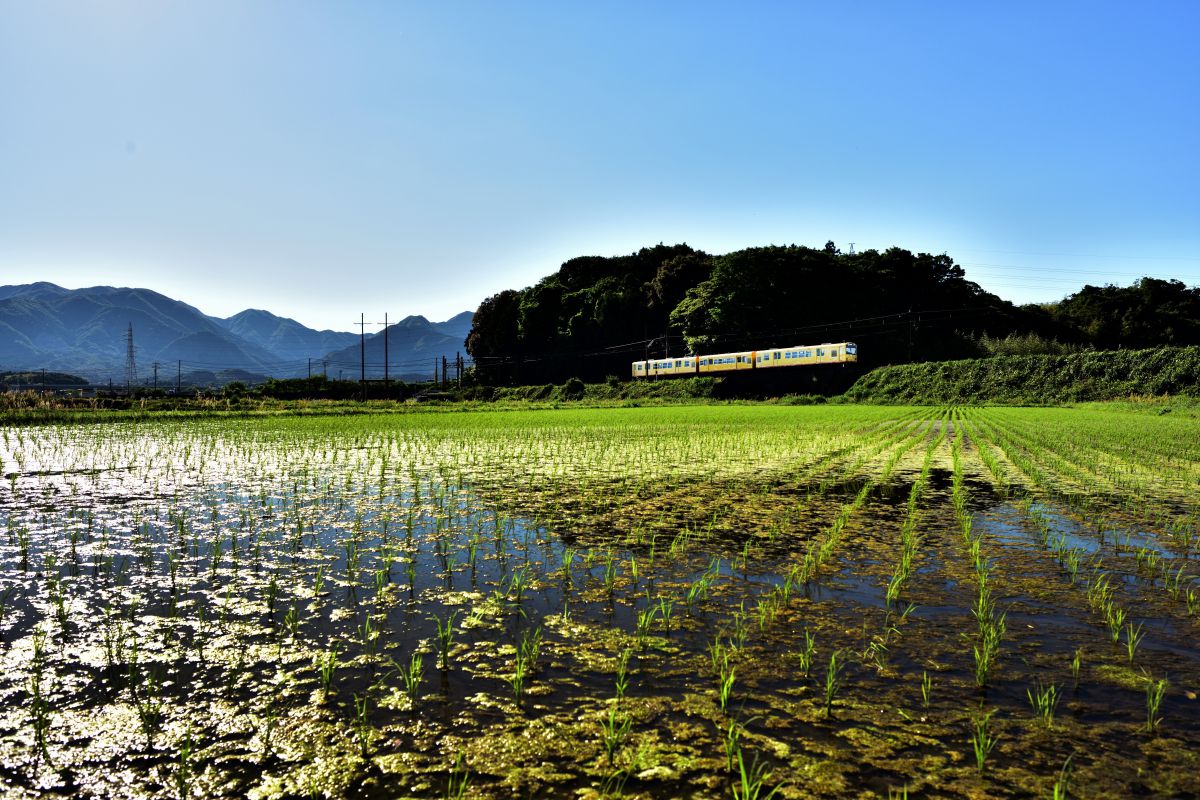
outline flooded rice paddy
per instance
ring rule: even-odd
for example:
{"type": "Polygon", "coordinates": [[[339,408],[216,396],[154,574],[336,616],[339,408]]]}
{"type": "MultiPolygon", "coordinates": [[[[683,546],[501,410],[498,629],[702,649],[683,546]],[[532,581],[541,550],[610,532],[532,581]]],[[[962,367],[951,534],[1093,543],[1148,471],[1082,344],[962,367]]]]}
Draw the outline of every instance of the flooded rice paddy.
{"type": "Polygon", "coordinates": [[[1074,409],[702,407],[420,414],[0,428],[0,791],[6,797],[496,798],[607,797],[1192,797],[1200,795],[1200,565],[1196,565],[1200,432],[1197,420],[1074,409]]]}

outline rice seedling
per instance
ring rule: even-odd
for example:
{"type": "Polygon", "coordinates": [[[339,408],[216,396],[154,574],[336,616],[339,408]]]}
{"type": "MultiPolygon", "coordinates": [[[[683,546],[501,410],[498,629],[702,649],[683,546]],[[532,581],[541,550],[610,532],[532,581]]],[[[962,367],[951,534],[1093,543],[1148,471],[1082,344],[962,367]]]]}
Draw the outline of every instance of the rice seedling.
{"type": "Polygon", "coordinates": [[[1042,725],[1048,729],[1053,727],[1054,715],[1060,699],[1059,688],[1055,683],[1044,684],[1039,681],[1033,688],[1027,689],[1026,693],[1031,707],[1042,725]]]}
{"type": "Polygon", "coordinates": [[[1125,628],[1125,642],[1128,661],[1132,664],[1138,647],[1144,637],[1143,625],[1140,623],[1135,627],[1132,622],[1128,622],[1125,628]]]}
{"type": "Polygon", "coordinates": [[[523,647],[518,647],[515,652],[513,664],[513,671],[508,681],[513,694],[514,700],[518,707],[522,704],[529,674],[532,670],[532,665],[523,647]]]}
{"type": "Polygon", "coordinates": [[[977,713],[972,718],[972,729],[971,742],[978,773],[981,777],[984,773],[986,761],[998,739],[998,735],[992,732],[990,728],[991,717],[995,714],[995,709],[986,713],[977,713]]]}
{"type": "Polygon", "coordinates": [[[357,627],[359,642],[365,655],[369,658],[375,655],[379,640],[379,632],[372,621],[372,615],[368,613],[364,615],[364,622],[357,627]]]}
{"type": "Polygon", "coordinates": [[[1157,681],[1147,678],[1145,687],[1146,707],[1146,722],[1144,728],[1147,732],[1156,732],[1162,720],[1160,713],[1161,704],[1169,685],[1168,679],[1162,678],[1157,681]]]}
{"type": "Polygon", "coordinates": [[[728,713],[728,707],[733,691],[733,687],[736,676],[736,666],[730,664],[727,657],[719,662],[718,671],[717,690],[719,707],[723,713],[728,713]]]}
{"type": "Polygon", "coordinates": [[[34,628],[32,636],[32,654],[28,681],[30,717],[37,756],[51,764],[51,759],[48,747],[47,735],[51,725],[51,706],[47,696],[46,675],[47,667],[45,651],[46,634],[40,625],[34,628]]]}
{"type": "Polygon", "coordinates": [[[645,649],[650,631],[658,614],[658,607],[651,605],[643,610],[637,612],[635,632],[635,637],[639,648],[645,649]]]}
{"type": "Polygon", "coordinates": [[[601,717],[601,741],[609,766],[613,766],[616,754],[622,747],[631,730],[632,720],[629,715],[621,711],[619,703],[611,701],[607,708],[607,712],[601,717]]]}
{"type": "Polygon", "coordinates": [[[177,761],[174,776],[174,781],[177,795],[180,800],[186,800],[191,796],[194,771],[195,744],[192,727],[190,722],[186,728],[184,736],[178,747],[177,761]]]}
{"type": "Polygon", "coordinates": [[[843,667],[838,661],[839,651],[835,650],[831,653],[823,688],[826,716],[831,718],[834,701],[842,686],[841,674],[843,667]]]}
{"type": "Polygon", "coordinates": [[[615,683],[616,695],[618,702],[623,699],[629,686],[628,665],[631,654],[630,649],[623,649],[617,660],[617,670],[615,683]]]}
{"type": "Polygon", "coordinates": [[[769,800],[781,790],[783,784],[778,784],[767,790],[766,783],[772,778],[772,773],[767,769],[766,765],[760,762],[756,756],[749,767],[746,766],[742,751],[739,746],[736,753],[738,769],[732,789],[732,793],[735,800],[769,800]]]}
{"type": "Polygon", "coordinates": [[[932,691],[932,680],[927,671],[922,671],[921,688],[922,703],[925,708],[929,708],[932,691]]]}
{"type": "Polygon", "coordinates": [[[314,658],[319,670],[321,690],[324,694],[328,695],[331,691],[338,664],[337,655],[338,649],[336,644],[327,651],[318,655],[314,658]]]}
{"type": "Polygon", "coordinates": [[[369,710],[369,698],[365,695],[360,698],[356,693],[353,698],[354,702],[354,729],[359,748],[359,756],[364,760],[369,758],[371,747],[374,737],[374,732],[370,723],[369,710]]]}
{"type": "Polygon", "coordinates": [[[444,622],[437,616],[433,617],[437,630],[436,642],[439,660],[439,668],[444,671],[449,668],[449,653],[453,637],[453,624],[459,612],[455,611],[448,616],[444,622]]]}
{"type": "Polygon", "coordinates": [[[415,703],[418,698],[421,684],[424,674],[423,655],[414,652],[410,657],[408,665],[400,670],[400,675],[408,698],[411,703],[415,703]]]}
{"type": "Polygon", "coordinates": [[[470,778],[470,772],[464,752],[459,751],[452,766],[450,771],[444,796],[445,800],[461,800],[465,797],[470,778]]]}
{"type": "Polygon", "coordinates": [[[740,744],[741,738],[745,731],[745,724],[730,716],[726,723],[724,731],[724,746],[726,758],[726,767],[728,772],[733,773],[737,771],[737,756],[740,751],[740,744]]]}
{"type": "Polygon", "coordinates": [[[802,675],[807,678],[811,671],[816,650],[815,643],[816,639],[814,634],[806,627],[803,633],[803,645],[797,654],[798,665],[802,675]]]}
{"type": "Polygon", "coordinates": [[[1073,757],[1073,754],[1066,758],[1056,777],[1055,782],[1052,787],[1051,800],[1067,800],[1069,793],[1071,772],[1070,771],[1070,763],[1073,757]]]}

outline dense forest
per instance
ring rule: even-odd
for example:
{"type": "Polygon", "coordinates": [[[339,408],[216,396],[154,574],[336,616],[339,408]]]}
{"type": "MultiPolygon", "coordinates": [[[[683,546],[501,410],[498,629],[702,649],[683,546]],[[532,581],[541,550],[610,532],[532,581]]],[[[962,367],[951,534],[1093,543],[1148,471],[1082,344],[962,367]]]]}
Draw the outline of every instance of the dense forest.
{"type": "Polygon", "coordinates": [[[573,258],[531,288],[503,291],[480,304],[466,343],[482,382],[497,384],[558,383],[572,376],[595,382],[609,375],[628,376],[630,362],[644,358],[850,340],[860,344],[861,370],[881,365],[1015,353],[1061,353],[1091,347],[1102,349],[1200,344],[1200,291],[1178,282],[1146,278],[1129,287],[1086,287],[1057,304],[1017,306],[979,288],[948,255],[916,254],[901,248],[844,254],[831,241],[822,248],[779,246],[755,247],[716,256],[682,245],[649,247],[627,256],[573,258]]]}

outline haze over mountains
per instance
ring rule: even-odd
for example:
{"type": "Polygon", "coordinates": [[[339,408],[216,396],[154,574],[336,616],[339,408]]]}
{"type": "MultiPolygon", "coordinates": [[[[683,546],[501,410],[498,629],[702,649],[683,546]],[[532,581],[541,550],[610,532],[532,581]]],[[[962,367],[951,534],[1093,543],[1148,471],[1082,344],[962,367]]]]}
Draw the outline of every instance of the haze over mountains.
{"type": "MultiPolygon", "coordinates": [[[[247,309],[226,319],[206,315],[195,307],[147,289],[100,286],[71,290],[44,282],[23,285],[0,286],[0,371],[47,370],[73,373],[95,381],[124,381],[128,328],[132,324],[139,383],[151,374],[154,361],[173,378],[179,361],[185,375],[197,376],[191,382],[205,382],[208,375],[296,377],[306,375],[311,358],[313,375],[325,370],[332,379],[341,371],[347,378],[360,376],[359,333],[311,329],[293,320],[258,309],[247,309]]],[[[434,359],[453,359],[462,351],[473,313],[464,312],[442,323],[433,323],[420,316],[409,316],[387,327],[389,376],[404,380],[431,377],[434,359]]],[[[365,337],[368,377],[382,377],[384,370],[384,334],[381,326],[365,337]]]]}

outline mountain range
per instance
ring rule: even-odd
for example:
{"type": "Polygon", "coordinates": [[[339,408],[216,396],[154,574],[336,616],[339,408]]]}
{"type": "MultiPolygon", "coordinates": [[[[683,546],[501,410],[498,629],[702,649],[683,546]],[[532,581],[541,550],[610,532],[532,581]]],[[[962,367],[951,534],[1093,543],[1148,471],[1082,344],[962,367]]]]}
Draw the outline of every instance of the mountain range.
{"type": "Polygon", "coordinates": [[[311,329],[291,319],[260,309],[247,309],[227,318],[206,315],[197,308],[148,289],[99,286],[71,290],[46,282],[0,287],[0,371],[47,370],[77,374],[94,381],[125,381],[129,331],[131,326],[139,385],[153,374],[153,363],[173,379],[179,369],[194,383],[219,382],[223,374],[251,380],[260,377],[299,377],[312,372],[357,379],[361,370],[360,346],[365,349],[368,377],[383,377],[385,336],[389,377],[405,380],[431,378],[434,359],[455,360],[470,329],[473,315],[469,310],[438,324],[420,316],[409,316],[361,339],[358,333],[311,329]]]}

